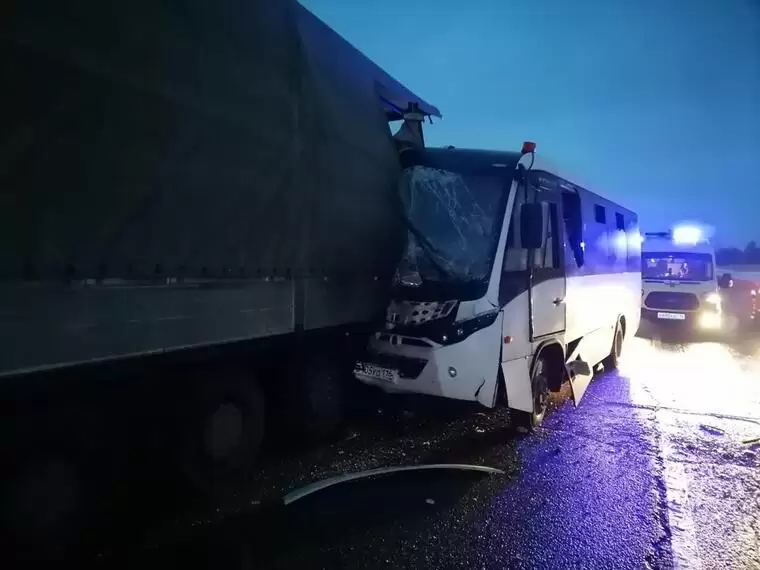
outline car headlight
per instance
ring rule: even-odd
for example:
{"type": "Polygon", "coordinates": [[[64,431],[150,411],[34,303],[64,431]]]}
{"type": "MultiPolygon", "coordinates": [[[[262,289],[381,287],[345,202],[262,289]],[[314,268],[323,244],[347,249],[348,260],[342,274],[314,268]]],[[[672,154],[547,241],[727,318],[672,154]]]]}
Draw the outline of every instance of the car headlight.
{"type": "Polygon", "coordinates": [[[754,297],[757,296],[757,290],[754,289],[750,291],[750,295],[754,297]]]}
{"type": "Polygon", "coordinates": [[[721,303],[721,298],[720,294],[716,292],[712,292],[712,293],[707,294],[704,299],[706,303],[709,303],[715,305],[720,305],[721,303]]]}
{"type": "Polygon", "coordinates": [[[700,315],[699,322],[699,326],[704,329],[716,329],[721,328],[722,324],[722,319],[720,313],[714,313],[708,312],[700,315]]]}

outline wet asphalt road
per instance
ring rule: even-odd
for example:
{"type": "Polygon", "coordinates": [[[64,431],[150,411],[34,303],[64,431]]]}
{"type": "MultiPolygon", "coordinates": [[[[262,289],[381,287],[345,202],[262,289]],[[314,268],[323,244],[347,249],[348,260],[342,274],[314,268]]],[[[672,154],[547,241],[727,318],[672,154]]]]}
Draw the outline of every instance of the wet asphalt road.
{"type": "Polygon", "coordinates": [[[636,338],[628,343],[619,372],[599,374],[578,409],[561,393],[555,409],[535,434],[515,435],[503,410],[487,413],[448,407],[410,405],[370,410],[339,442],[267,460],[246,495],[227,498],[212,508],[152,530],[143,539],[147,547],[129,553],[130,567],[239,568],[664,568],[727,569],[760,568],[760,341],[674,343],[636,338]],[[270,501],[289,490],[332,475],[384,466],[442,462],[473,463],[504,469],[505,475],[439,472],[392,475],[337,486],[284,507],[270,501]]]}

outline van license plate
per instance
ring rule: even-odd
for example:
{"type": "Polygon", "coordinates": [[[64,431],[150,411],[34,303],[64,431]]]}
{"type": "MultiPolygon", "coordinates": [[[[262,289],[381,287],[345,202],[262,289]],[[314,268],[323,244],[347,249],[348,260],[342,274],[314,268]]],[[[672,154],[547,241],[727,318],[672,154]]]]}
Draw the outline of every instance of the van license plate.
{"type": "Polygon", "coordinates": [[[686,316],[685,314],[680,313],[658,312],[657,317],[658,319],[667,320],[685,320],[686,316]]]}

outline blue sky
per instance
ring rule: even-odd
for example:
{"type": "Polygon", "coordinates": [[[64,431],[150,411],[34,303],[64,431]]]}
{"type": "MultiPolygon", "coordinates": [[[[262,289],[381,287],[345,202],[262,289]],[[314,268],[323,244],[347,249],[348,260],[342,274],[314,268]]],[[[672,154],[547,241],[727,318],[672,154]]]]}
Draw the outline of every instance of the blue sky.
{"type": "Polygon", "coordinates": [[[433,0],[365,2],[342,0],[302,0],[303,4],[405,85],[441,109],[444,119],[426,130],[429,144],[481,148],[518,149],[523,140],[536,140],[539,153],[584,185],[639,212],[644,230],[666,229],[682,219],[697,220],[715,227],[715,242],[721,245],[745,245],[751,238],[760,241],[760,0],[534,0],[521,2],[502,0],[433,0]]]}

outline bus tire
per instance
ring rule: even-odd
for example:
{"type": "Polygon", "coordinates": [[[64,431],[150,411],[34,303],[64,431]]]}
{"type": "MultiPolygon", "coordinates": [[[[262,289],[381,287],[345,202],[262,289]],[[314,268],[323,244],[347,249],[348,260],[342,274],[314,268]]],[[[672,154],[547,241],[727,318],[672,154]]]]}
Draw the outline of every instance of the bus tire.
{"type": "Polygon", "coordinates": [[[531,386],[532,392],[533,410],[529,412],[511,409],[510,412],[510,418],[515,428],[522,431],[531,431],[542,423],[547,413],[549,401],[549,364],[543,356],[539,356],[535,362],[531,374],[531,386]]]}
{"type": "Polygon", "coordinates": [[[602,362],[604,369],[609,371],[617,369],[622,352],[624,337],[622,327],[619,320],[614,331],[613,341],[610,353],[602,362]]]}

